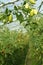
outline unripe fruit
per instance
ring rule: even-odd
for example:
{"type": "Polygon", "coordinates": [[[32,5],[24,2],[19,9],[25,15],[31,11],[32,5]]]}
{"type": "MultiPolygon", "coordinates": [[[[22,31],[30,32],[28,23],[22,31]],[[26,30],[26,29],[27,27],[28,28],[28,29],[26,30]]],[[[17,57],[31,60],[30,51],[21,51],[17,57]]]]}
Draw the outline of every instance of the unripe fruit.
{"type": "Polygon", "coordinates": [[[38,11],[36,9],[32,9],[30,12],[30,16],[37,15],[38,11]]]}
{"type": "Polygon", "coordinates": [[[30,8],[29,4],[27,3],[26,2],[25,7],[26,9],[30,8]]]}
{"type": "Polygon", "coordinates": [[[31,2],[29,3],[35,4],[36,3],[35,0],[28,0],[31,2]]]}
{"type": "Polygon", "coordinates": [[[34,15],[34,11],[33,8],[30,12],[30,16],[33,16],[34,15]]]}
{"type": "Polygon", "coordinates": [[[13,18],[11,13],[9,16],[9,22],[11,22],[13,18]]]}

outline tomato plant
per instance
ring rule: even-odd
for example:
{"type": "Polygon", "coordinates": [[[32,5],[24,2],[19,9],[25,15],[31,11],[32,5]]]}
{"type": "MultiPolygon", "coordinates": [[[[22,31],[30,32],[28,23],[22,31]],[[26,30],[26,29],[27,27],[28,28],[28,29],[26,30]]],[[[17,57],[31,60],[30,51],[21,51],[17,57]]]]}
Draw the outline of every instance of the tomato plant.
{"type": "Polygon", "coordinates": [[[19,0],[15,0],[14,2],[13,0],[10,2],[6,2],[8,3],[1,2],[0,7],[0,65],[43,65],[43,13],[40,12],[41,7],[43,4],[43,0],[41,3],[37,9],[36,10],[35,5],[37,0],[28,0],[20,1],[20,5],[19,6],[19,2],[18,4],[19,0]],[[10,9],[10,5],[12,5],[11,7],[10,9]],[[3,10],[4,11],[1,10],[2,8],[3,10]],[[16,26],[15,24],[16,22],[16,26]]]}

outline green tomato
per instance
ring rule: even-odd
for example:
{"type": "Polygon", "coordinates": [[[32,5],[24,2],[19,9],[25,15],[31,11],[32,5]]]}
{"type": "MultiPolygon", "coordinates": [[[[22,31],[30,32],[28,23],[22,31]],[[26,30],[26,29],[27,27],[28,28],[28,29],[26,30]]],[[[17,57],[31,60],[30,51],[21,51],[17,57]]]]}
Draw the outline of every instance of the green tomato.
{"type": "Polygon", "coordinates": [[[9,22],[12,22],[13,16],[12,18],[12,14],[10,14],[8,18],[9,22]]]}

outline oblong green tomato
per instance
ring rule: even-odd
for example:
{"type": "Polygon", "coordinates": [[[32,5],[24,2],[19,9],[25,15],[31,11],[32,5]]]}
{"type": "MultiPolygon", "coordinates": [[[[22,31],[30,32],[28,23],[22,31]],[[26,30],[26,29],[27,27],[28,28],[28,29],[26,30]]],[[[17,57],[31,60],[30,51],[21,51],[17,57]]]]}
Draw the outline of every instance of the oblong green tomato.
{"type": "Polygon", "coordinates": [[[34,15],[34,11],[33,8],[30,12],[30,16],[33,16],[34,15]]]}
{"type": "Polygon", "coordinates": [[[10,14],[8,18],[9,22],[12,22],[13,16],[12,18],[12,14],[10,14]]]}

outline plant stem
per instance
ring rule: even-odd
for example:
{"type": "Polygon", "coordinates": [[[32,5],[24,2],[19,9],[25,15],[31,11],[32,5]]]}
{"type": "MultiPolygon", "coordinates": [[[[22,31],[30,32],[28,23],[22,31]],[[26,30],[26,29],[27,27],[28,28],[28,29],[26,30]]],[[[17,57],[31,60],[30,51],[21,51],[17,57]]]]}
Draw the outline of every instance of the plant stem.
{"type": "Polygon", "coordinates": [[[10,4],[14,4],[16,2],[20,0],[16,0],[16,1],[9,2],[4,4],[1,4],[0,7],[1,8],[5,6],[10,4]]]}

